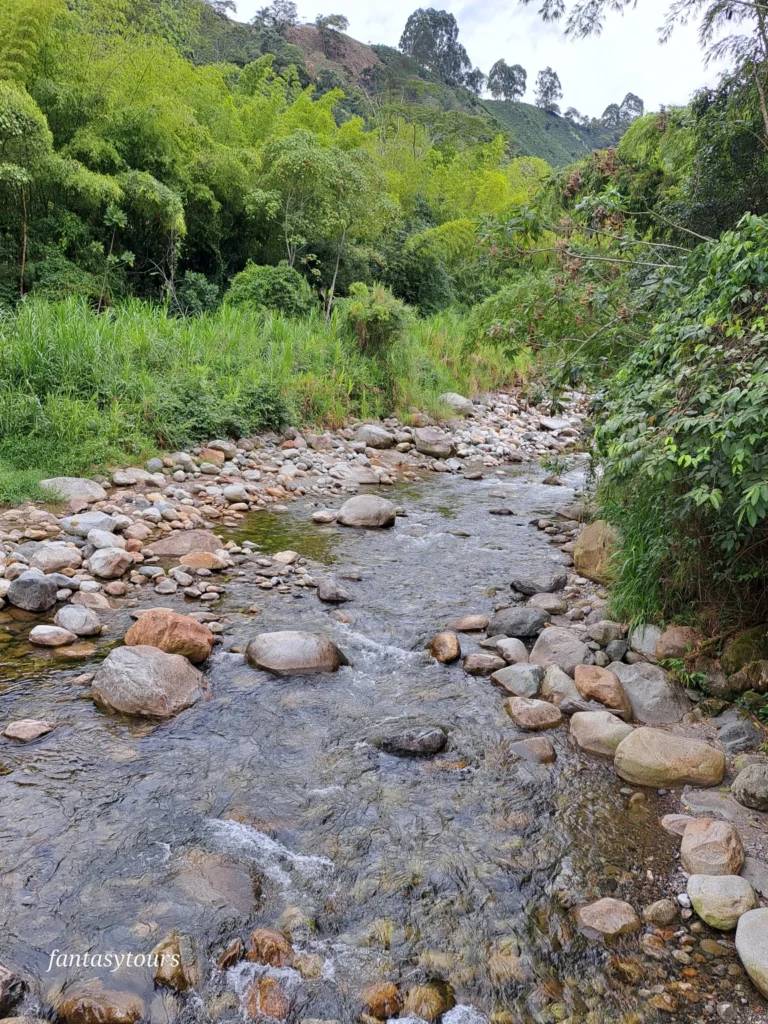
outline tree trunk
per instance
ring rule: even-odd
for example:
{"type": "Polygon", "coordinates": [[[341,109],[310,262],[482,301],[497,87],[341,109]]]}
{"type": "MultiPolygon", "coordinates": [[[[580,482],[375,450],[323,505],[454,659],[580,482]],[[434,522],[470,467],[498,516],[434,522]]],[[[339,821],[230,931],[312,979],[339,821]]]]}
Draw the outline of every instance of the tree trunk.
{"type": "Polygon", "coordinates": [[[346,227],[342,233],[337,252],[337,257],[333,276],[328,295],[326,306],[326,319],[330,320],[336,284],[340,263],[341,254],[345,243],[346,231],[346,227]]]}

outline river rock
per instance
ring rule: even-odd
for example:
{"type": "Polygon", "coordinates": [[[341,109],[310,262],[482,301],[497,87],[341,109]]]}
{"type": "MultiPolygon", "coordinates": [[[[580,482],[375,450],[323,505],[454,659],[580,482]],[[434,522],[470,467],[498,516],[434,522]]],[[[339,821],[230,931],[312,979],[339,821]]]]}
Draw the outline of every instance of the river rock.
{"type": "Polygon", "coordinates": [[[0,964],[0,1015],[5,1017],[22,998],[27,988],[25,981],[19,975],[0,964]]]}
{"type": "Polygon", "coordinates": [[[528,576],[523,575],[512,578],[511,585],[513,589],[527,596],[543,593],[553,593],[563,589],[567,582],[567,574],[562,571],[551,571],[528,576]]]}
{"type": "Polygon", "coordinates": [[[414,430],[414,443],[418,452],[436,459],[448,459],[455,454],[455,446],[451,436],[436,428],[430,427],[425,427],[414,430]]]}
{"type": "Polygon", "coordinates": [[[277,968],[291,966],[293,959],[293,948],[290,941],[280,932],[274,929],[264,928],[259,928],[251,932],[247,945],[247,959],[260,964],[277,968]]]}
{"type": "Polygon", "coordinates": [[[200,569],[200,568],[215,571],[220,571],[229,567],[231,564],[224,550],[223,549],[216,552],[204,551],[192,551],[184,555],[178,556],[179,566],[200,569]]]}
{"type": "Polygon", "coordinates": [[[506,663],[503,659],[496,655],[483,653],[470,653],[464,659],[462,667],[466,673],[475,676],[489,676],[493,673],[505,667],[506,663]]]}
{"type": "Polygon", "coordinates": [[[40,544],[31,558],[29,564],[31,568],[36,568],[47,574],[58,572],[66,568],[78,569],[82,563],[82,556],[77,548],[63,543],[40,544]]]}
{"type": "Polygon", "coordinates": [[[753,662],[757,662],[768,659],[768,623],[764,623],[744,631],[728,644],[721,658],[721,666],[728,677],[753,662]]]}
{"type": "Polygon", "coordinates": [[[497,612],[489,621],[487,627],[489,635],[503,635],[520,639],[536,637],[550,620],[550,615],[539,609],[527,607],[511,607],[497,612]]]}
{"type": "Polygon", "coordinates": [[[26,743],[31,742],[53,731],[54,725],[44,720],[22,719],[11,723],[7,726],[3,733],[5,737],[26,743]]]}
{"type": "Polygon", "coordinates": [[[592,652],[570,629],[561,627],[550,627],[542,632],[538,638],[529,656],[529,660],[546,668],[553,665],[557,666],[571,676],[578,664],[590,664],[594,661],[592,652]]]}
{"type": "Polygon", "coordinates": [[[660,820],[661,827],[670,834],[682,837],[688,824],[695,819],[690,815],[679,813],[671,813],[663,816],[660,820]]]}
{"type": "Polygon", "coordinates": [[[79,591],[71,597],[71,605],[87,608],[96,611],[113,611],[112,607],[108,599],[104,594],[97,592],[87,592],[79,591]]]}
{"type": "Polygon", "coordinates": [[[594,700],[615,711],[628,721],[632,716],[632,711],[629,699],[617,675],[610,670],[593,665],[581,665],[575,665],[574,678],[577,690],[585,699],[594,700]]]}
{"type": "Polygon", "coordinates": [[[296,631],[277,631],[260,634],[249,643],[246,650],[246,658],[251,665],[277,675],[305,675],[328,672],[336,672],[340,665],[348,664],[346,657],[332,641],[318,634],[296,631]]]}
{"type": "Polygon", "coordinates": [[[210,908],[229,907],[245,917],[252,914],[259,898],[262,885],[261,879],[248,866],[221,854],[213,854],[194,848],[183,855],[179,871],[174,880],[175,886],[189,899],[200,906],[210,908]]]}
{"type": "Polygon", "coordinates": [[[357,431],[355,437],[356,441],[363,443],[368,447],[376,449],[388,449],[393,447],[395,443],[395,438],[391,433],[381,426],[377,424],[363,424],[357,431]]]}
{"type": "Polygon", "coordinates": [[[365,1011],[376,1019],[383,1020],[396,1017],[402,1008],[402,999],[396,985],[392,982],[378,982],[366,986],[361,993],[361,998],[365,1011]]]}
{"type": "Polygon", "coordinates": [[[126,538],[122,535],[104,530],[94,529],[89,531],[87,538],[88,544],[95,549],[110,547],[118,547],[125,548],[127,543],[126,538]]]}
{"type": "Polygon", "coordinates": [[[652,624],[645,623],[633,628],[629,637],[629,644],[631,649],[651,661],[655,661],[655,653],[656,647],[661,638],[661,632],[660,628],[652,624]]]}
{"type": "Polygon", "coordinates": [[[495,648],[497,652],[507,663],[512,664],[528,663],[529,658],[527,649],[521,640],[517,638],[504,638],[496,642],[495,648]]]}
{"type": "Polygon", "coordinates": [[[725,769],[725,758],[723,753],[705,742],[671,734],[657,729],[643,727],[635,730],[622,741],[616,751],[615,768],[619,776],[630,783],[658,788],[688,785],[703,787],[716,786],[721,783],[725,769]]]}
{"type": "Polygon", "coordinates": [[[447,736],[442,729],[435,727],[415,727],[380,738],[377,745],[386,752],[394,755],[410,757],[429,757],[439,752],[446,746],[447,736]]]}
{"type": "Polygon", "coordinates": [[[141,999],[132,994],[106,989],[100,979],[92,979],[83,983],[77,983],[66,988],[60,999],[55,1003],[55,1010],[58,1018],[66,1024],[134,1024],[145,1016],[145,1007],[141,999]]]}
{"type": "Polygon", "coordinates": [[[695,630],[687,626],[670,626],[663,631],[656,645],[654,654],[657,662],[669,659],[681,659],[697,651],[700,639],[695,630]]]}
{"type": "Polygon", "coordinates": [[[453,411],[461,415],[471,415],[474,411],[474,406],[471,400],[455,392],[446,392],[439,396],[438,401],[447,406],[453,411]]]}
{"type": "Polygon", "coordinates": [[[748,911],[739,918],[735,939],[736,948],[745,970],[753,983],[763,996],[768,997],[768,907],[748,911]]]}
{"type": "Polygon", "coordinates": [[[679,908],[678,904],[674,900],[668,899],[661,899],[647,906],[643,910],[643,919],[648,923],[660,927],[668,927],[676,919],[679,908]]]}
{"type": "Polygon", "coordinates": [[[111,651],[96,673],[91,690],[94,701],[102,707],[127,714],[165,719],[174,715],[198,701],[204,695],[205,681],[201,672],[192,666],[187,659],[179,655],[166,653],[153,646],[125,646],[111,651]]]}
{"type": "Polygon", "coordinates": [[[534,697],[538,694],[540,685],[544,672],[541,666],[524,663],[519,663],[506,666],[493,672],[490,677],[493,682],[509,694],[525,697],[534,697]]]}
{"type": "Polygon", "coordinates": [[[37,625],[31,630],[28,638],[30,643],[35,645],[54,648],[63,646],[72,643],[77,640],[77,636],[73,633],[63,628],[53,625],[37,625]]]}
{"type": "Polygon", "coordinates": [[[245,1000],[248,1019],[255,1021],[270,1020],[287,1020],[291,1012],[291,1001],[277,977],[265,975],[253,981],[246,991],[245,1000]]]}
{"type": "Polygon", "coordinates": [[[541,593],[531,596],[527,603],[527,606],[542,610],[553,616],[565,614],[568,610],[568,605],[566,600],[562,597],[552,593],[541,593]]]}
{"type": "Polygon", "coordinates": [[[325,580],[320,583],[316,591],[318,599],[324,602],[337,604],[347,602],[351,599],[349,593],[334,581],[325,580]]]}
{"type": "Polygon", "coordinates": [[[554,763],[556,759],[556,751],[549,739],[544,736],[538,735],[510,743],[509,748],[510,753],[524,760],[542,764],[554,763]]]}
{"type": "Polygon", "coordinates": [[[579,534],[574,546],[573,555],[574,566],[578,574],[603,585],[608,582],[608,562],[616,547],[617,541],[617,534],[614,528],[604,520],[597,520],[584,528],[579,534]]]}
{"type": "Polygon", "coordinates": [[[518,727],[525,730],[536,731],[552,728],[560,725],[563,720],[563,716],[557,707],[545,701],[515,696],[508,698],[505,702],[505,708],[510,717],[518,727]]]}
{"type": "Polygon", "coordinates": [[[462,633],[482,632],[487,629],[489,622],[488,618],[483,615],[471,615],[460,616],[446,624],[446,629],[462,633]]]}
{"type": "Polygon", "coordinates": [[[558,706],[566,699],[576,700],[580,697],[573,678],[556,665],[549,665],[545,670],[541,686],[541,696],[558,706]]]}
{"type": "Polygon", "coordinates": [[[86,478],[72,477],[56,477],[42,480],[38,483],[40,488],[57,496],[59,495],[69,500],[78,499],[89,501],[98,501],[106,499],[107,493],[102,486],[95,481],[86,478]]]}
{"type": "Polygon", "coordinates": [[[8,602],[15,607],[32,612],[44,612],[56,604],[58,588],[56,583],[37,571],[27,571],[11,582],[5,596],[8,602]]]}
{"type": "Polygon", "coordinates": [[[98,548],[89,558],[89,567],[92,574],[103,579],[116,579],[123,575],[134,562],[133,554],[119,547],[98,548]]]}
{"type": "Polygon", "coordinates": [[[168,609],[156,608],[145,611],[129,629],[124,639],[127,646],[148,646],[159,649],[169,654],[182,655],[196,664],[209,658],[214,641],[214,635],[208,627],[190,616],[182,615],[168,609]]]}
{"type": "Polygon", "coordinates": [[[687,893],[697,915],[711,927],[726,931],[735,928],[740,917],[755,906],[756,896],[751,884],[745,879],[736,875],[724,875],[716,876],[701,874],[695,874],[690,876],[687,883],[687,893]]]}
{"type": "Polygon", "coordinates": [[[592,640],[606,647],[609,643],[622,639],[624,630],[622,624],[609,620],[601,620],[588,626],[588,633],[592,640]]]}
{"type": "Polygon", "coordinates": [[[670,724],[680,722],[693,706],[681,685],[672,681],[661,667],[641,662],[633,665],[622,662],[611,662],[608,667],[620,680],[631,704],[633,718],[648,725],[670,724]]]}
{"type": "Polygon", "coordinates": [[[610,939],[638,931],[642,926],[642,922],[631,905],[623,901],[608,897],[599,900],[591,904],[578,908],[576,915],[579,926],[589,933],[594,933],[610,939]]]}
{"type": "Polygon", "coordinates": [[[156,958],[157,966],[154,976],[154,984],[163,986],[177,992],[183,992],[200,988],[200,969],[190,938],[173,931],[152,950],[152,956],[156,958]]]}
{"type": "Polygon", "coordinates": [[[87,539],[88,532],[95,529],[114,533],[116,526],[115,520],[109,514],[94,510],[62,518],[59,522],[60,527],[64,532],[87,539]]]}
{"type": "Polygon", "coordinates": [[[573,715],[570,720],[570,731],[580,748],[594,754],[610,757],[614,757],[616,749],[621,741],[632,731],[632,727],[621,721],[615,716],[606,711],[598,712],[579,712],[573,715]]]}
{"type": "Polygon", "coordinates": [[[209,530],[175,530],[161,539],[145,547],[143,552],[153,555],[178,557],[196,551],[219,552],[223,547],[222,540],[209,530]]]}
{"type": "Polygon", "coordinates": [[[745,855],[743,846],[739,833],[731,823],[709,818],[700,818],[693,821],[687,825],[683,835],[680,852],[682,868],[690,875],[738,875],[743,865],[745,855]]]}
{"type": "Polygon", "coordinates": [[[733,755],[757,748],[768,740],[768,734],[750,714],[735,706],[730,706],[713,720],[718,730],[718,738],[728,753],[733,755]]]}
{"type": "Polygon", "coordinates": [[[78,605],[68,604],[60,608],[57,612],[54,619],[55,625],[78,636],[96,636],[102,633],[102,624],[97,614],[89,608],[78,605]]]}
{"type": "Polygon", "coordinates": [[[429,643],[429,651],[432,657],[441,663],[446,664],[456,661],[461,655],[461,651],[459,639],[455,633],[450,631],[445,631],[436,635],[429,643]]]}
{"type": "Polygon", "coordinates": [[[358,495],[347,500],[340,508],[337,515],[337,522],[342,525],[350,527],[373,528],[380,528],[392,526],[396,518],[396,506],[390,501],[375,495],[358,495]]]}
{"type": "Polygon", "coordinates": [[[739,774],[731,786],[731,793],[738,802],[744,806],[759,811],[768,811],[768,764],[754,763],[744,768],[739,774]]]}

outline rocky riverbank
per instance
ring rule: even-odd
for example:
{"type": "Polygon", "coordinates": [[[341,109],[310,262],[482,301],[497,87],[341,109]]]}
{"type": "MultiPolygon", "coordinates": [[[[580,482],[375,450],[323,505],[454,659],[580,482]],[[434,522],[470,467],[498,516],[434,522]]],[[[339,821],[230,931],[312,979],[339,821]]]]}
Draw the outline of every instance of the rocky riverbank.
{"type": "MultiPolygon", "coordinates": [[[[695,1003],[703,1019],[760,1020],[755,994],[738,980],[718,999],[717,969],[705,984],[706,943],[728,949],[732,929],[741,963],[757,989],[768,996],[768,893],[765,735],[757,722],[728,707],[714,717],[659,664],[690,655],[691,633],[648,625],[633,631],[607,618],[603,568],[611,537],[603,524],[588,524],[585,496],[558,503],[526,524],[520,523],[504,483],[510,462],[554,468],[548,484],[556,496],[564,456],[578,440],[585,402],[573,395],[563,417],[543,417],[521,408],[514,396],[492,396],[480,403],[449,395],[458,418],[440,427],[416,416],[413,423],[354,424],[335,434],[300,433],[225,441],[113,473],[104,480],[59,479],[47,483],[66,508],[9,510],[0,516],[2,649],[9,651],[23,677],[26,664],[53,668],[84,664],[86,671],[73,679],[100,709],[151,721],[168,720],[212,696],[207,664],[222,649],[259,673],[292,679],[339,672],[349,661],[343,643],[302,627],[294,610],[281,630],[258,630],[266,602],[318,601],[337,624],[354,623],[356,571],[330,574],[300,547],[267,552],[237,532],[255,513],[302,507],[320,537],[341,529],[382,531],[409,517],[408,501],[390,501],[379,488],[443,472],[483,486],[498,472],[499,488],[483,511],[546,540],[553,558],[524,573],[501,565],[505,590],[495,589],[491,608],[468,608],[462,594],[427,646],[433,659],[496,687],[514,731],[503,756],[542,769],[564,759],[611,762],[628,808],[675,796],[679,806],[652,827],[681,837],[680,871],[644,880],[642,903],[630,891],[585,902],[562,884],[559,899],[590,943],[637,942],[647,957],[662,959],[671,950],[687,981],[662,975],[645,988],[639,975],[634,986],[653,1012],[672,1015],[695,1003]],[[255,597],[237,615],[252,623],[247,643],[233,642],[230,597],[241,584],[255,597]],[[701,923],[724,934],[719,941],[695,938],[701,923]],[[128,630],[117,628],[127,615],[135,620],[128,630]]],[[[219,969],[242,981],[237,1003],[252,1019],[297,1019],[296,981],[323,970],[282,928],[258,929],[219,951],[219,969]]],[[[503,1024],[514,1019],[499,1008],[487,1018],[466,1006],[452,1007],[451,975],[437,982],[434,971],[415,985],[392,979],[373,981],[354,995],[354,1019],[379,1020],[401,1014],[413,1020],[503,1024]]],[[[73,1024],[89,1019],[136,1022],[148,1013],[142,1000],[89,980],[51,999],[60,1018],[73,1024]]],[[[426,721],[380,730],[370,744],[395,758],[455,758],[451,729],[426,721]]],[[[176,993],[198,988],[204,968],[186,951],[190,938],[173,933],[159,944],[179,954],[173,972],[157,968],[156,984],[176,993]]],[[[524,986],[528,977],[525,948],[498,945],[490,954],[490,975],[498,985],[524,986]]],[[[58,728],[56,720],[29,717],[8,722],[4,735],[13,748],[47,742],[58,728]]],[[[27,979],[12,971],[0,984],[5,1014],[22,999],[27,979]]],[[[615,969],[625,981],[632,976],[631,961],[618,957],[615,969]]],[[[592,1016],[553,1017],[591,1023],[592,1016]]],[[[198,877],[199,856],[187,866],[198,877]]],[[[219,869],[206,860],[206,877],[219,869]]]]}

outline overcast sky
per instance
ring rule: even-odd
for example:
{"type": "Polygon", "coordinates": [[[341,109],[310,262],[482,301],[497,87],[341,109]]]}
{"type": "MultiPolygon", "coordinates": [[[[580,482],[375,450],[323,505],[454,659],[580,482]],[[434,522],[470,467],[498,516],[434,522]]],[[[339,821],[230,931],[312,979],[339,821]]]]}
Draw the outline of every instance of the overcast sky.
{"type": "MultiPolygon", "coordinates": [[[[537,72],[548,64],[559,74],[564,94],[561,109],[571,106],[597,117],[610,102],[619,102],[630,90],[644,99],[647,109],[685,103],[697,87],[717,81],[717,70],[704,68],[694,26],[678,28],[670,42],[659,46],[657,32],[669,0],[639,0],[639,8],[622,15],[609,15],[603,35],[587,40],[567,41],[558,25],[544,24],[536,13],[536,6],[522,7],[514,0],[486,0],[480,3],[469,0],[445,0],[432,5],[453,12],[459,25],[460,37],[474,65],[487,72],[498,58],[521,64],[528,72],[528,91],[524,99],[533,103],[533,87],[537,72]]],[[[379,43],[396,47],[408,15],[419,6],[419,0],[386,0],[375,3],[358,0],[297,0],[300,20],[311,21],[319,14],[339,13],[349,17],[349,34],[362,42],[379,43]]],[[[237,0],[238,20],[247,20],[269,0],[237,0]]],[[[429,6],[429,0],[421,0],[421,6],[429,6]]]]}

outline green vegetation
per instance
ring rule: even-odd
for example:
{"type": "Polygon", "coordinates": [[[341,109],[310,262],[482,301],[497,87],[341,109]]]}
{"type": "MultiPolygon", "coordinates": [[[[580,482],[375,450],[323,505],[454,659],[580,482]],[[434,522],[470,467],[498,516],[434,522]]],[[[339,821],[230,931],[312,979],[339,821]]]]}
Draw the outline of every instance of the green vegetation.
{"type": "Polygon", "coordinates": [[[598,125],[590,127],[531,104],[501,100],[485,100],[484,105],[488,112],[510,132],[521,154],[530,154],[541,158],[555,168],[563,167],[583,158],[596,149],[603,149],[617,143],[623,131],[598,125]]]}

